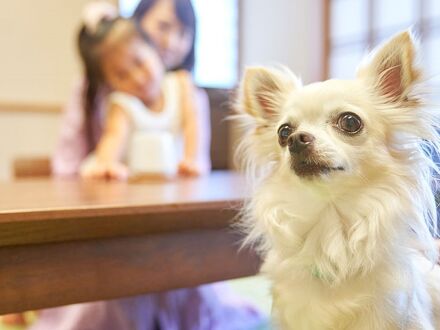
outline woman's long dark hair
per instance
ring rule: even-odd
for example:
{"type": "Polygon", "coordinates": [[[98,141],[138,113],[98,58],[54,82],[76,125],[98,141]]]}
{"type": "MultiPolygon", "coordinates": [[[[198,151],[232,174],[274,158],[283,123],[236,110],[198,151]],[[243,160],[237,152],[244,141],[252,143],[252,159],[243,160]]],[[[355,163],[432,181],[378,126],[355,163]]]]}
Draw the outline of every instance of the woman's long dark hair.
{"type": "MultiPolygon", "coordinates": [[[[171,71],[178,70],[184,70],[192,72],[195,64],[195,49],[196,27],[196,19],[194,9],[191,0],[173,0],[174,4],[175,12],[177,17],[182,24],[184,28],[192,32],[193,36],[191,48],[188,54],[180,65],[170,69],[171,71]]],[[[145,35],[145,32],[140,29],[140,24],[142,20],[146,13],[153,7],[156,2],[161,0],[141,0],[134,13],[133,17],[139,29],[141,34],[145,35]]]]}

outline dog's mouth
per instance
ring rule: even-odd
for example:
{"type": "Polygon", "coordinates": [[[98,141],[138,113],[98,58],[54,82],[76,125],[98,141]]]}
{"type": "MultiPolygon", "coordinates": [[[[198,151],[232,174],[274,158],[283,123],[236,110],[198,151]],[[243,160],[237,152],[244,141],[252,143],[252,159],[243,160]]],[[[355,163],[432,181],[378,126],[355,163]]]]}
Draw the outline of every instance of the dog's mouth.
{"type": "Polygon", "coordinates": [[[291,165],[291,169],[300,177],[311,178],[324,175],[328,175],[333,172],[337,172],[345,170],[343,166],[331,166],[328,162],[323,162],[307,160],[296,160],[292,159],[291,165]]]}

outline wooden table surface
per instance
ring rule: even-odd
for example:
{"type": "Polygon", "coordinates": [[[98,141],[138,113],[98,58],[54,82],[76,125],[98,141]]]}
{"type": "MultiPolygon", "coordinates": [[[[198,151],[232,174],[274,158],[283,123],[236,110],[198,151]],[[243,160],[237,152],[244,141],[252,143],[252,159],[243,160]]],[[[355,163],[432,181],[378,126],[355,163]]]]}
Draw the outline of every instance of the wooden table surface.
{"type": "Polygon", "coordinates": [[[107,299],[190,286],[255,274],[259,264],[258,258],[248,250],[239,250],[239,237],[230,225],[236,215],[244,196],[244,182],[240,175],[230,172],[216,172],[209,176],[195,179],[180,179],[176,181],[154,181],[135,183],[125,183],[87,182],[74,180],[37,179],[0,183],[0,314],[94,300],[107,299]]]}

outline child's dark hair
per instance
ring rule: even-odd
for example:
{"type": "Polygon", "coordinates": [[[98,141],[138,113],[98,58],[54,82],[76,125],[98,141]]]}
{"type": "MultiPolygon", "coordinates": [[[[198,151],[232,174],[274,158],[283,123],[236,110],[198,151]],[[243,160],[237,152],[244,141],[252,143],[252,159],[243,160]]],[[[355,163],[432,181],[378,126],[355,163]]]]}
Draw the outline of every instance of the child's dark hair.
{"type": "MultiPolygon", "coordinates": [[[[196,19],[194,9],[191,0],[173,0],[176,15],[184,27],[186,29],[192,32],[193,37],[190,51],[181,64],[174,68],[170,68],[170,70],[181,70],[192,71],[194,67],[195,61],[195,49],[196,27],[196,19]]],[[[142,20],[145,15],[158,0],[141,0],[134,13],[133,18],[135,22],[138,27],[140,33],[146,37],[145,32],[140,28],[140,24],[142,20]]]]}
{"type": "Polygon", "coordinates": [[[78,47],[84,70],[86,86],[83,92],[83,106],[85,113],[85,128],[89,151],[94,149],[97,142],[95,138],[98,132],[95,132],[96,126],[92,124],[97,120],[97,103],[98,95],[105,83],[100,63],[100,59],[103,48],[102,46],[116,27],[122,26],[124,38],[128,38],[136,36],[142,37],[138,32],[133,22],[129,20],[117,17],[113,19],[103,19],[98,25],[96,31],[92,32],[88,30],[86,26],[81,27],[78,37],[78,47]]]}

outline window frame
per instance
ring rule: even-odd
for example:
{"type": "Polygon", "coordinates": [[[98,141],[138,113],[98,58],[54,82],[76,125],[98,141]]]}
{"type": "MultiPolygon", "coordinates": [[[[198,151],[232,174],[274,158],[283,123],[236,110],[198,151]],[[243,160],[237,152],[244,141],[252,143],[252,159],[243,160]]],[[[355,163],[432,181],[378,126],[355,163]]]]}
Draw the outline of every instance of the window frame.
{"type": "MultiPolygon", "coordinates": [[[[332,3],[342,0],[323,0],[324,41],[323,52],[323,71],[322,73],[323,79],[329,79],[331,70],[331,59],[332,53],[335,49],[343,47],[353,47],[361,45],[365,47],[365,49],[369,49],[378,44],[380,38],[387,30],[380,31],[376,26],[375,14],[378,3],[379,0],[365,0],[367,3],[367,10],[366,12],[368,25],[366,35],[360,37],[360,38],[344,44],[335,45],[332,35],[331,27],[332,19],[332,3]]],[[[424,51],[426,46],[425,41],[429,39],[434,35],[440,37],[440,24],[434,22],[440,17],[429,17],[428,14],[427,4],[425,0],[420,0],[416,2],[418,4],[416,16],[416,23],[412,29],[416,34],[421,43],[422,50],[424,51]]]]}

